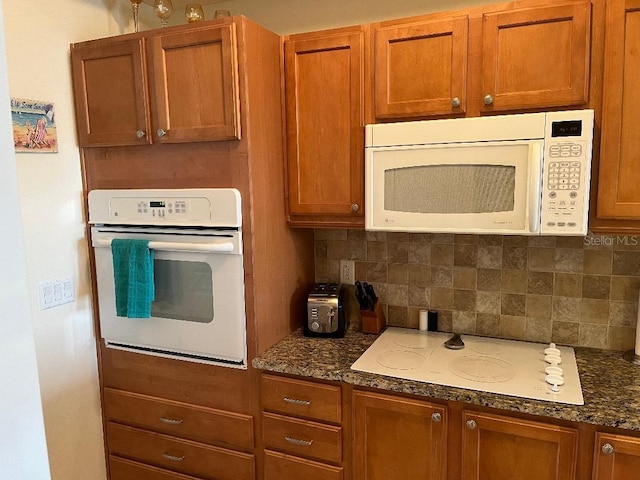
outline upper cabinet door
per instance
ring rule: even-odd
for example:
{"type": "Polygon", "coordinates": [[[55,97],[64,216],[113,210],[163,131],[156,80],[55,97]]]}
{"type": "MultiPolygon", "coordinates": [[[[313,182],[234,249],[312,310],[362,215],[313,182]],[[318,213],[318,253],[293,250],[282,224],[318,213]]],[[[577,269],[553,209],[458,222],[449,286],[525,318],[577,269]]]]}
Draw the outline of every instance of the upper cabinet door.
{"type": "Polygon", "coordinates": [[[482,78],[483,112],[586,104],[588,97],[588,81],[590,50],[590,3],[584,2],[545,7],[539,7],[485,14],[483,18],[483,67],[482,78]]]}
{"type": "MultiPolygon", "coordinates": [[[[605,64],[603,88],[603,97],[602,130],[597,205],[597,219],[640,220],[640,136],[637,129],[640,123],[640,0],[611,0],[608,4],[605,38],[605,64]]],[[[640,232],[640,225],[636,222],[632,227],[640,232]]]]}
{"type": "Polygon", "coordinates": [[[143,38],[125,40],[109,40],[87,46],[75,46],[71,51],[76,114],[79,142],[81,147],[89,147],[111,145],[135,145],[151,143],[150,124],[143,38]]]}
{"type": "Polygon", "coordinates": [[[154,91],[157,121],[155,134],[158,142],[169,143],[240,139],[238,71],[235,24],[221,26],[165,34],[159,33],[150,38],[154,91]]]}
{"type": "Polygon", "coordinates": [[[377,28],[374,32],[374,94],[376,118],[410,117],[415,116],[442,115],[465,112],[466,100],[468,18],[465,16],[441,21],[395,25],[377,28]]]}
{"type": "Polygon", "coordinates": [[[314,36],[293,37],[284,43],[285,65],[286,117],[289,214],[291,223],[306,224],[346,224],[350,222],[363,222],[364,176],[363,50],[363,31],[358,30],[314,36]]]}

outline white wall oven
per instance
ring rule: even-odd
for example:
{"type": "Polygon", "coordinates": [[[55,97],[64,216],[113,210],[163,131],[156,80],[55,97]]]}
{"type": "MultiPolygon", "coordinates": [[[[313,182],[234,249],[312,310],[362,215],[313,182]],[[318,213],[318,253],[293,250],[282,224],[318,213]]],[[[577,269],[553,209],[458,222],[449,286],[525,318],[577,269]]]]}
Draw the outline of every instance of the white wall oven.
{"type": "Polygon", "coordinates": [[[188,189],[184,190],[94,190],[89,193],[89,220],[95,257],[100,330],[107,347],[147,354],[239,368],[247,368],[246,326],[241,225],[242,221],[240,193],[234,189],[188,189]],[[148,248],[153,251],[153,299],[149,318],[130,318],[118,315],[116,309],[114,264],[111,246],[115,239],[148,240],[148,248]]]}

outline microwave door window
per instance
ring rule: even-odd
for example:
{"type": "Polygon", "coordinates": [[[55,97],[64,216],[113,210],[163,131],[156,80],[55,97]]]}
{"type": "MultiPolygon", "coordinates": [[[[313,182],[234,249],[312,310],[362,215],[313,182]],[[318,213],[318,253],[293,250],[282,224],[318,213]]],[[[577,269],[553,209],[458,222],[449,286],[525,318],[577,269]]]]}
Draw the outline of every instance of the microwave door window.
{"type": "Polygon", "coordinates": [[[516,167],[512,165],[480,164],[440,164],[413,166],[387,169],[384,173],[384,209],[388,211],[433,214],[465,214],[513,212],[515,207],[516,167]]]}
{"type": "Polygon", "coordinates": [[[200,323],[211,323],[214,317],[213,278],[211,266],[206,262],[188,261],[164,260],[155,259],[154,267],[155,298],[152,304],[151,313],[152,317],[200,323]]]}

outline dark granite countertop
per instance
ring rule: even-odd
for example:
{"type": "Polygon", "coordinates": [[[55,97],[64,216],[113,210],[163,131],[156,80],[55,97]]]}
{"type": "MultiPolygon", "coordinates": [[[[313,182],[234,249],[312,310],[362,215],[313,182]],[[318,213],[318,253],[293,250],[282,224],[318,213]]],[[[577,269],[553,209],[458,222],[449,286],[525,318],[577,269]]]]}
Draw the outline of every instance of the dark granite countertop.
{"type": "Polygon", "coordinates": [[[460,402],[535,415],[640,431],[640,366],[630,364],[622,358],[622,352],[576,347],[575,351],[585,405],[579,406],[534,400],[400,379],[350,370],[351,366],[368,347],[376,340],[378,336],[349,331],[344,338],[306,338],[297,330],[251,362],[256,369],[324,380],[347,382],[354,385],[460,402]]]}

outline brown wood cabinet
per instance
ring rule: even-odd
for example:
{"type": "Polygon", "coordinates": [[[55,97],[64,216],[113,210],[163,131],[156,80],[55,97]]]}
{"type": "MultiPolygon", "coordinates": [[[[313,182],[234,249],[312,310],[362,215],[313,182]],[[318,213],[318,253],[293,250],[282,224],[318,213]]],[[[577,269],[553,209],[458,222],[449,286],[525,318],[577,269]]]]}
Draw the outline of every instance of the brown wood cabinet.
{"type": "Polygon", "coordinates": [[[345,474],[343,466],[343,430],[341,424],[341,390],[339,386],[263,374],[261,392],[263,413],[261,426],[264,451],[264,480],[343,480],[345,474]],[[312,417],[314,421],[305,420],[312,417]]]}
{"type": "Polygon", "coordinates": [[[375,393],[356,391],[353,394],[354,464],[355,480],[374,480],[378,479],[393,480],[445,480],[447,476],[447,430],[448,412],[446,407],[428,402],[375,393]]]}
{"type": "Polygon", "coordinates": [[[640,85],[637,80],[640,76],[640,58],[637,48],[640,43],[640,0],[610,0],[607,4],[607,10],[605,30],[605,45],[601,142],[596,212],[593,224],[594,230],[612,232],[631,233],[640,232],[640,138],[636,132],[640,123],[640,85]]]}
{"type": "Polygon", "coordinates": [[[590,33],[591,5],[587,2],[528,8],[502,12],[488,13],[483,16],[482,80],[483,112],[517,110],[531,108],[535,109],[586,104],[588,99],[588,88],[590,52],[590,33]]]}
{"type": "Polygon", "coordinates": [[[485,113],[583,105],[587,103],[590,53],[590,2],[581,2],[556,5],[539,5],[526,8],[493,6],[386,22],[373,26],[374,103],[376,119],[402,118],[485,113]]]}
{"type": "Polygon", "coordinates": [[[290,224],[304,226],[322,225],[333,226],[364,225],[364,65],[365,31],[361,26],[310,34],[292,35],[284,43],[284,58],[288,195],[287,211],[290,224]]]}
{"type": "Polygon", "coordinates": [[[197,142],[236,139],[240,138],[237,48],[235,25],[230,19],[198,28],[157,30],[147,34],[138,34],[80,43],[72,45],[71,53],[79,142],[82,147],[101,146],[136,145],[156,142],[163,143],[197,142]]]}
{"type": "Polygon", "coordinates": [[[569,480],[576,478],[576,468],[578,445],[578,430],[545,423],[528,421],[510,417],[469,411],[463,411],[462,453],[462,480],[477,480],[489,478],[493,480],[569,480]]]}
{"type": "Polygon", "coordinates": [[[637,478],[640,473],[640,439],[621,435],[602,433],[596,433],[594,461],[593,480],[625,480],[637,478]]]}
{"type": "Polygon", "coordinates": [[[467,15],[450,19],[401,24],[375,28],[373,32],[374,74],[374,98],[376,118],[408,117],[413,116],[440,115],[465,112],[466,101],[468,22],[467,15]]]}

